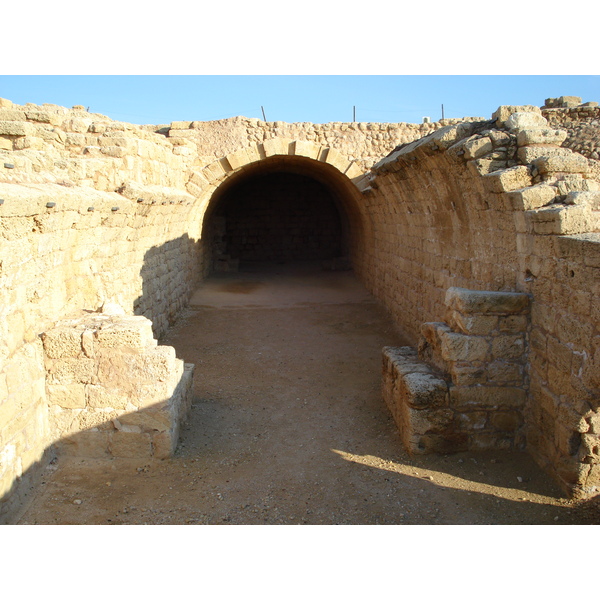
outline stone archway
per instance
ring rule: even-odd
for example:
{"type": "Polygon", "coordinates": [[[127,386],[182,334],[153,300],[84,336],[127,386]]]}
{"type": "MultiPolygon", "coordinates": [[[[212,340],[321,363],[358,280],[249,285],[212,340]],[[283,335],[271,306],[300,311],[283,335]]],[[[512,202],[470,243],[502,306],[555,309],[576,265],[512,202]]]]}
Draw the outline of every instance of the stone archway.
{"type": "Polygon", "coordinates": [[[352,265],[358,271],[368,243],[369,222],[361,200],[361,193],[368,185],[368,179],[356,165],[332,148],[324,148],[308,142],[275,138],[260,144],[242,149],[215,162],[198,172],[192,174],[188,188],[200,198],[198,219],[199,225],[198,237],[201,241],[203,270],[205,277],[213,270],[219,254],[232,259],[232,265],[226,264],[225,269],[229,269],[242,252],[257,259],[342,259],[338,264],[352,265]],[[262,248],[249,248],[256,240],[247,243],[238,238],[231,253],[226,246],[237,235],[241,236],[244,226],[248,231],[254,228],[253,239],[258,232],[262,240],[262,248]],[[270,245],[264,243],[269,236],[269,227],[261,220],[266,209],[277,230],[270,245]],[[224,217],[227,210],[234,218],[238,232],[227,231],[227,221],[224,217]],[[240,194],[254,198],[254,209],[239,199],[240,194]],[[280,203],[282,192],[286,198],[284,207],[280,203]],[[261,195],[261,185],[264,192],[262,200],[257,200],[261,195]],[[279,252],[274,248],[279,244],[279,252]]]}

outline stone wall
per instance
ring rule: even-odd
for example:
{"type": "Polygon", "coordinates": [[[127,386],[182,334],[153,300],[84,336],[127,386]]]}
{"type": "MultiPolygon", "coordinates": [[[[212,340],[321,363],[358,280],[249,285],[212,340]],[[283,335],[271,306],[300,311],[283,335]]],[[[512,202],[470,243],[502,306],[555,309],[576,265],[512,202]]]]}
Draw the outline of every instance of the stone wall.
{"type": "Polygon", "coordinates": [[[34,466],[51,440],[48,410],[49,400],[44,390],[46,374],[39,336],[67,317],[80,314],[81,310],[96,311],[106,303],[117,303],[130,314],[144,315],[151,319],[156,335],[164,333],[193,290],[200,273],[195,244],[180,227],[186,220],[182,212],[184,204],[131,200],[119,194],[53,184],[2,184],[0,188],[1,207],[0,291],[0,445],[3,458],[0,470],[3,494],[10,490],[16,477],[20,477],[34,466]]]}
{"type": "MultiPolygon", "coordinates": [[[[374,224],[367,265],[361,272],[373,293],[383,301],[402,328],[416,344],[420,335],[421,323],[440,320],[445,312],[444,297],[448,287],[463,287],[468,289],[509,290],[514,288],[517,266],[514,260],[516,249],[512,209],[503,199],[490,195],[486,189],[487,173],[492,169],[516,164],[516,141],[504,132],[494,130],[490,122],[479,124],[461,124],[401,147],[372,169],[371,187],[364,194],[374,224]]],[[[499,171],[493,171],[489,176],[497,178],[499,171]]]]}
{"type": "Polygon", "coordinates": [[[533,236],[530,240],[526,288],[533,296],[530,350],[531,401],[528,410],[528,449],[546,469],[553,473],[570,493],[583,496],[598,493],[600,482],[598,410],[600,406],[600,307],[598,301],[600,293],[600,233],[533,236]]]}
{"type": "Polygon", "coordinates": [[[543,115],[552,127],[563,129],[568,133],[563,145],[585,156],[596,160],[600,159],[600,108],[597,102],[590,102],[582,103],[580,97],[563,97],[555,99],[547,99],[541,110],[543,115]]]}
{"type": "MultiPolygon", "coordinates": [[[[240,147],[261,144],[270,139],[283,138],[310,142],[318,146],[333,148],[342,153],[365,171],[400,144],[411,142],[443,127],[463,121],[463,119],[446,119],[431,123],[416,124],[408,123],[349,123],[335,122],[323,124],[302,123],[268,122],[240,117],[216,121],[194,121],[172,122],[170,126],[157,129],[175,144],[193,142],[196,146],[201,162],[208,164],[221,157],[237,151],[240,147]]],[[[465,120],[481,120],[477,118],[466,118],[465,120]]]]}

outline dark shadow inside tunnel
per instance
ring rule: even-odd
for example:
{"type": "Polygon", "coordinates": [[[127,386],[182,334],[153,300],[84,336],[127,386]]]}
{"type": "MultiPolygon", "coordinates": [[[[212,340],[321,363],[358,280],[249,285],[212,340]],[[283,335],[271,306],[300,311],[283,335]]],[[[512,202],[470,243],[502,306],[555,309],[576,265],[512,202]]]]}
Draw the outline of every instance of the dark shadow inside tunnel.
{"type": "Polygon", "coordinates": [[[328,190],[320,183],[310,178],[295,174],[274,173],[257,177],[241,183],[224,195],[215,216],[218,232],[212,240],[219,252],[243,263],[260,261],[281,262],[330,259],[342,255],[342,234],[339,214],[328,190]]]}
{"type": "Polygon", "coordinates": [[[268,159],[244,169],[222,184],[214,194],[205,218],[203,230],[204,256],[208,258],[205,265],[205,274],[236,271],[266,265],[306,262],[320,262],[325,269],[350,269],[350,223],[348,217],[348,201],[340,183],[327,167],[306,159],[295,157],[285,161],[268,159]]]}

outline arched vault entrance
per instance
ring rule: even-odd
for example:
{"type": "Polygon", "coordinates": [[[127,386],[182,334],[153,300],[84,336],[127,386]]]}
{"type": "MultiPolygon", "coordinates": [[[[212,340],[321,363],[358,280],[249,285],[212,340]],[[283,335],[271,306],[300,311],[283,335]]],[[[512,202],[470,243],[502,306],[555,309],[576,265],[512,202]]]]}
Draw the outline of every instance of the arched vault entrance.
{"type": "Polygon", "coordinates": [[[364,218],[360,210],[360,192],[350,178],[331,164],[304,156],[275,155],[247,164],[231,173],[216,188],[211,197],[203,221],[202,236],[205,273],[236,270],[240,264],[266,262],[282,264],[297,261],[325,261],[333,267],[353,265],[360,254],[360,248],[364,241],[364,218]]]}

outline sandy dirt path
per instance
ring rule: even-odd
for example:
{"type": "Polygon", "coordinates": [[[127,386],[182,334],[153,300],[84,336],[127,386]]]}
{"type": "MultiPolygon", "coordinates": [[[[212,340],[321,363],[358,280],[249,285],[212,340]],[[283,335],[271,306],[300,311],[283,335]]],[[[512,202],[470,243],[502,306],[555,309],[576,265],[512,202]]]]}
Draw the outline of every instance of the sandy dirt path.
{"type": "Polygon", "coordinates": [[[189,308],[162,343],[174,345],[180,358],[196,364],[193,407],[174,457],[168,460],[89,460],[61,458],[47,469],[37,496],[18,520],[24,524],[578,524],[599,522],[597,505],[570,503],[525,453],[462,453],[443,456],[409,457],[402,449],[396,427],[381,397],[381,347],[405,343],[374,300],[349,273],[324,273],[303,269],[291,271],[279,266],[267,271],[225,274],[209,279],[195,295],[189,308]]]}

